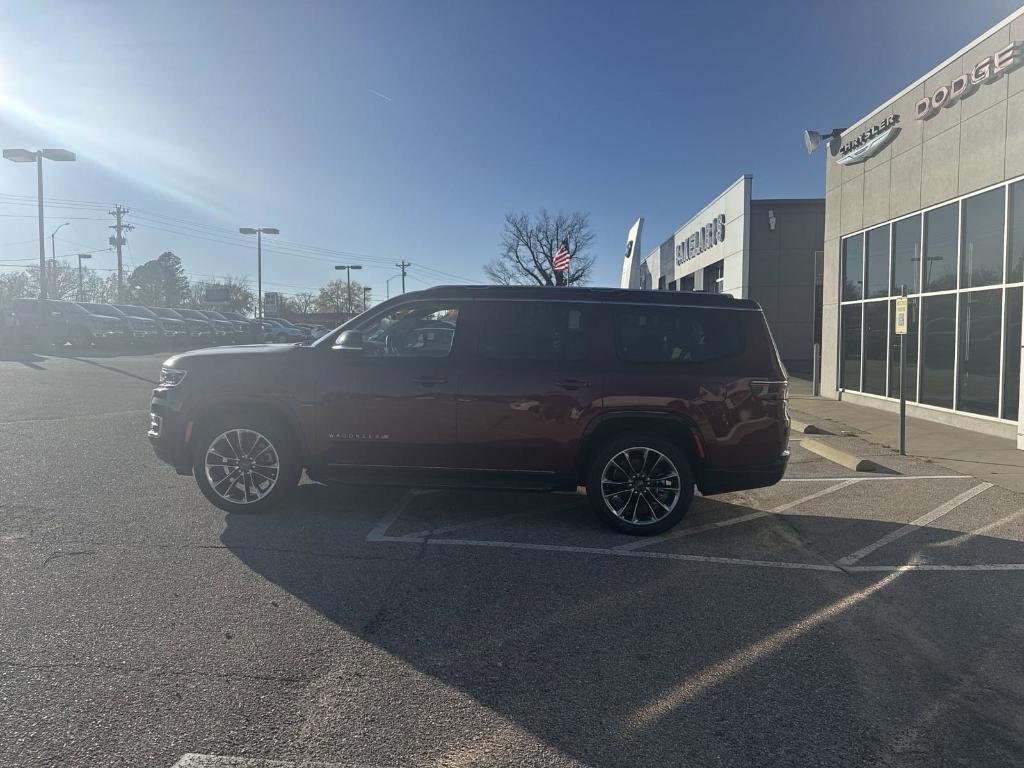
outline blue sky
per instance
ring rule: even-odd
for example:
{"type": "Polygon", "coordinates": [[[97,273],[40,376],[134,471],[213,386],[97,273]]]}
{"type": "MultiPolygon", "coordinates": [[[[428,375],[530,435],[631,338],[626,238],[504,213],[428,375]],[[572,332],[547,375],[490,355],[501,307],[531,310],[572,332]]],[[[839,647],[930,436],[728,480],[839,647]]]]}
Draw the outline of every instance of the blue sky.
{"type": "MultiPolygon", "coordinates": [[[[35,2],[0,3],[0,140],[4,147],[63,146],[79,153],[79,162],[46,166],[47,198],[126,205],[135,211],[126,259],[136,266],[166,250],[177,252],[192,275],[255,275],[255,244],[232,234],[239,226],[278,226],[283,233],[264,255],[264,289],[295,293],[334,278],[333,263],[360,263],[377,299],[402,257],[412,262],[409,289],[451,280],[484,281],[480,267],[496,254],[504,211],[546,208],[589,211],[596,235],[596,284],[617,284],[626,229],[638,215],[646,218],[644,251],[664,238],[742,173],[753,173],[755,197],[822,196],[825,156],[806,157],[800,135],[805,127],[828,129],[855,121],[1015,9],[1011,0],[915,0],[850,2],[504,2],[479,0],[392,2],[35,2]]],[[[37,256],[32,166],[0,163],[0,264],[37,256]]],[[[94,267],[113,267],[116,259],[104,249],[112,220],[100,205],[71,204],[47,210],[47,233],[68,220],[57,241],[57,256],[96,249],[94,267]]]]}

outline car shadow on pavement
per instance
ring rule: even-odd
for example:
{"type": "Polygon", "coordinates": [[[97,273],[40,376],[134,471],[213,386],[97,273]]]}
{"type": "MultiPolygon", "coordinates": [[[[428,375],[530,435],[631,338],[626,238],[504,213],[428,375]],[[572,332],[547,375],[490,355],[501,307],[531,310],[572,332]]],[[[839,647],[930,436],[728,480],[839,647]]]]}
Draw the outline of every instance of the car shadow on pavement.
{"type": "Polygon", "coordinates": [[[46,361],[48,359],[29,350],[13,349],[8,349],[0,348],[0,362],[15,362],[20,363],[37,370],[46,370],[43,366],[38,364],[46,361]]]}
{"type": "MultiPolygon", "coordinates": [[[[339,626],[388,653],[363,671],[327,664],[318,671],[318,696],[333,698],[330,714],[319,713],[319,733],[303,754],[307,758],[387,763],[389,742],[419,740],[492,765],[514,763],[523,744],[535,739],[571,761],[597,766],[708,765],[934,765],[936,755],[955,755],[966,764],[1012,764],[1024,751],[1019,692],[1024,686],[1019,664],[1021,573],[833,572],[554,550],[364,541],[396,504],[409,501],[401,490],[302,485],[282,507],[263,515],[227,515],[221,542],[245,565],[339,626]],[[386,698],[390,721],[369,720],[351,686],[362,675],[380,677],[360,695],[386,698]],[[467,708],[465,694],[483,707],[484,715],[467,708]],[[369,612],[361,598],[368,593],[379,597],[369,612]],[[351,734],[371,732],[362,743],[351,734]]],[[[902,528],[898,522],[791,514],[720,532],[714,554],[751,558],[761,547],[761,560],[792,560],[800,548],[807,563],[821,564],[902,528]],[[849,543],[826,555],[816,550],[815,541],[826,547],[838,531],[849,543]]],[[[577,533],[579,547],[608,548],[634,540],[603,528],[585,506],[548,495],[444,492],[438,509],[484,516],[496,510],[528,511],[497,538],[539,542],[577,533]]],[[[969,543],[973,560],[1024,563],[1021,542],[929,528],[923,545],[908,535],[884,550],[894,558],[863,562],[904,563],[969,543]]],[[[685,526],[754,513],[754,508],[698,498],[685,526]]],[[[702,538],[695,535],[677,548],[665,541],[650,550],[701,552],[702,538]]],[[[484,527],[451,535],[488,541],[493,532],[484,527]]]]}
{"type": "Polygon", "coordinates": [[[128,377],[156,386],[158,381],[148,378],[112,365],[107,365],[88,358],[72,355],[61,355],[66,359],[86,364],[128,377]]]}

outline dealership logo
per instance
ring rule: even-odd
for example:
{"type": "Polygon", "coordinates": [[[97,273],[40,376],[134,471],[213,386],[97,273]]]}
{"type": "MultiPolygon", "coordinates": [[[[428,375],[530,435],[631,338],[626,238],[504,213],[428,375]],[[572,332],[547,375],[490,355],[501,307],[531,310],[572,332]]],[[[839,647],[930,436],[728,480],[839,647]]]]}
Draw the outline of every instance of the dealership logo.
{"type": "Polygon", "coordinates": [[[933,94],[918,101],[915,108],[915,118],[921,120],[926,120],[938,113],[940,109],[949,107],[972,93],[980,86],[993,82],[1019,66],[1024,60],[1019,42],[1012,42],[994,55],[986,57],[980,61],[969,71],[955,78],[951,82],[936,89],[933,94]]]}
{"type": "Polygon", "coordinates": [[[900,117],[897,113],[887,117],[881,122],[868,128],[860,134],[843,143],[840,147],[836,162],[841,165],[851,165],[863,162],[876,154],[896,137],[900,130],[900,117]]]}
{"type": "Polygon", "coordinates": [[[629,259],[632,254],[633,245],[634,241],[629,239],[626,246],[625,255],[625,259],[629,259]]]}
{"type": "Polygon", "coordinates": [[[724,241],[725,233],[725,217],[723,213],[719,215],[692,234],[683,241],[675,245],[675,258],[677,264],[681,264],[693,258],[714,246],[724,241]]]}

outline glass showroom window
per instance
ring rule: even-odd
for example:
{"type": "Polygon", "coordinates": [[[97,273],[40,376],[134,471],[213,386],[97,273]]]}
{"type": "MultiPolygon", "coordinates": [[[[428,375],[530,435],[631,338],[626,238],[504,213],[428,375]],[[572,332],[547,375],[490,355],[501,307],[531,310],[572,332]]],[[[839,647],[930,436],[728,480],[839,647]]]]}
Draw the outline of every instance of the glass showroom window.
{"type": "Polygon", "coordinates": [[[866,253],[865,298],[877,298],[889,296],[889,226],[885,225],[871,230],[867,232],[866,253]]]}
{"type": "Polygon", "coordinates": [[[863,391],[871,394],[886,395],[886,382],[888,311],[888,301],[883,301],[864,302],[863,385],[863,391]]]}
{"type": "Polygon", "coordinates": [[[1003,282],[1003,256],[1005,189],[1001,187],[963,200],[962,208],[963,223],[960,274],[960,289],[967,289],[975,287],[999,284],[1003,282]]]}
{"type": "Polygon", "coordinates": [[[921,263],[921,216],[919,214],[893,223],[893,256],[892,279],[892,295],[899,295],[901,286],[905,286],[908,295],[919,293],[921,263]]]}
{"type": "Polygon", "coordinates": [[[1024,281],[1024,180],[992,189],[844,238],[841,249],[840,388],[898,399],[900,388],[900,337],[894,333],[895,301],[904,288],[908,297],[908,334],[903,338],[906,348],[904,391],[908,401],[989,417],[1018,421],[1020,409],[1020,378],[1024,281]]]}
{"type": "Polygon", "coordinates": [[[1016,283],[1024,281],[1024,180],[1010,186],[1010,218],[1008,238],[1007,271],[1007,283],[1016,283]]]}
{"type": "Polygon", "coordinates": [[[842,268],[843,282],[840,298],[844,301],[857,300],[863,298],[863,257],[864,235],[856,235],[843,240],[842,268]]]}
{"type": "Polygon", "coordinates": [[[925,292],[952,290],[957,287],[956,266],[958,230],[958,211],[959,203],[955,202],[926,213],[925,220],[923,282],[925,292]]]}
{"type": "Polygon", "coordinates": [[[1022,287],[1006,288],[1004,316],[1005,324],[1003,391],[1003,419],[1018,420],[1021,353],[1022,295],[1022,287]]]}
{"type": "Polygon", "coordinates": [[[974,291],[960,294],[958,382],[957,409],[988,416],[998,416],[1000,369],[1002,289],[974,291]]]}
{"type": "Polygon", "coordinates": [[[842,305],[841,316],[841,351],[840,386],[844,389],[855,391],[860,391],[861,330],[862,312],[862,303],[842,305]]]}
{"type": "MultiPolygon", "coordinates": [[[[918,336],[919,330],[919,298],[909,298],[908,303],[907,333],[903,338],[906,348],[906,364],[904,372],[904,393],[907,401],[917,401],[918,336]]],[[[901,337],[895,334],[890,322],[890,368],[888,394],[891,398],[899,398],[900,346],[901,337]]],[[[890,301],[890,317],[894,317],[895,309],[895,301],[890,301]]],[[[918,226],[921,221],[918,217],[918,226]]]]}
{"type": "Polygon", "coordinates": [[[920,402],[952,409],[953,404],[955,349],[956,302],[955,293],[924,297],[921,318],[921,369],[920,402]]]}

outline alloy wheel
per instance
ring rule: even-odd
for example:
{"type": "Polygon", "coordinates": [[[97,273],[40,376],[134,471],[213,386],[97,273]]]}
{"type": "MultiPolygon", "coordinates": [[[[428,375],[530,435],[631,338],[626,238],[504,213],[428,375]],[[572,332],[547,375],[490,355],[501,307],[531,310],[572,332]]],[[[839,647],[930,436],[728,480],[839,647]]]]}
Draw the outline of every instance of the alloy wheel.
{"type": "Polygon", "coordinates": [[[659,522],[672,512],[681,497],[681,483],[679,471],[673,462],[664,454],[652,448],[639,446],[624,449],[611,457],[603,469],[601,477],[601,491],[604,503],[613,514],[625,522],[635,525],[649,525],[659,522]]]}
{"type": "Polygon", "coordinates": [[[205,455],[205,475],[211,489],[220,497],[234,504],[250,504],[261,500],[271,493],[277,483],[281,469],[277,450],[268,438],[255,430],[245,429],[232,429],[222,433],[210,442],[205,455]]]}

